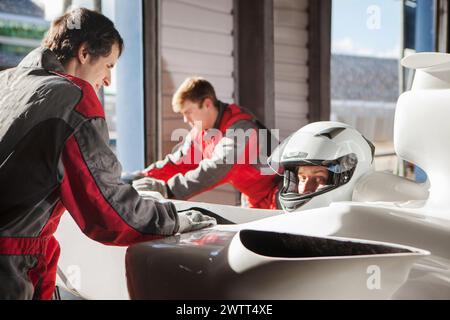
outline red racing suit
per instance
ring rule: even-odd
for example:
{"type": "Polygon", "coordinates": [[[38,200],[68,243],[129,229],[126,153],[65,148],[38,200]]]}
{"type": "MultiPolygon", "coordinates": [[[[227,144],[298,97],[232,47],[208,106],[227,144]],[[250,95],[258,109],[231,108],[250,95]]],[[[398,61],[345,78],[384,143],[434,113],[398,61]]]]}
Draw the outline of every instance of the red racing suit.
{"type": "Polygon", "coordinates": [[[254,117],[235,104],[229,105],[219,102],[219,114],[213,129],[200,131],[194,128],[189,133],[182,144],[171,154],[164,159],[152,165],[143,171],[143,175],[165,181],[170,198],[185,200],[227,182],[240,191],[248,207],[254,208],[277,209],[278,176],[266,165],[269,132],[257,129],[262,129],[254,117]]]}
{"type": "Polygon", "coordinates": [[[58,243],[53,235],[63,213],[67,210],[83,232],[89,237],[104,244],[121,246],[174,234],[179,230],[178,214],[173,203],[141,198],[133,188],[120,180],[121,166],[108,144],[109,138],[103,109],[92,86],[83,80],[63,74],[65,69],[49,49],[38,48],[29,54],[18,67],[0,72],[0,299],[51,299],[55,287],[57,263],[60,251],[58,243]]]}

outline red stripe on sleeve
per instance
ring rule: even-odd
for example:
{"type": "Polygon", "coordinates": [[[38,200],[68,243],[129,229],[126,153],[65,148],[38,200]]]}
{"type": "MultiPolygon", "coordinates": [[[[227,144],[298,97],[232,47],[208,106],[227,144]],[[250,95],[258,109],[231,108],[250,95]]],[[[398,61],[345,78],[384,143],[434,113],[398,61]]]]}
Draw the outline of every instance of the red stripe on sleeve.
{"type": "Polygon", "coordinates": [[[95,240],[108,245],[130,245],[137,242],[158,239],[163,236],[157,235],[145,235],[134,229],[125,222],[118,212],[110,205],[101,192],[89,170],[84,160],[74,135],[67,142],[62,158],[65,169],[65,175],[61,187],[61,198],[64,205],[76,222],[86,235],[95,240]]]}

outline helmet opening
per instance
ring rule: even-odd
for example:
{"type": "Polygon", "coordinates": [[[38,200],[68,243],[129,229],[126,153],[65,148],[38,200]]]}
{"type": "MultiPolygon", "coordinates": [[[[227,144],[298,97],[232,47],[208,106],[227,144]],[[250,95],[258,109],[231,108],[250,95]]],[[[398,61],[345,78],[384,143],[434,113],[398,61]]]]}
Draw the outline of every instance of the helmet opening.
{"type": "Polygon", "coordinates": [[[357,162],[356,154],[351,153],[335,160],[305,160],[293,162],[284,165],[284,179],[283,186],[279,194],[279,201],[283,208],[288,211],[293,211],[304,205],[313,198],[322,195],[348,183],[351,179],[356,168],[357,162]],[[303,173],[303,181],[301,176],[303,173]]]}

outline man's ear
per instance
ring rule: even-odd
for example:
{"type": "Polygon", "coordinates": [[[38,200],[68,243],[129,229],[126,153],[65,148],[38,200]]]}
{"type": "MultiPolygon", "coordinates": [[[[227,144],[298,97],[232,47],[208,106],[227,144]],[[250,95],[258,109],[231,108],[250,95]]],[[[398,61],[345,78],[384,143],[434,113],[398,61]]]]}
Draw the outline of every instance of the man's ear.
{"type": "Polygon", "coordinates": [[[208,109],[212,107],[214,107],[214,105],[211,99],[209,98],[205,98],[203,102],[203,106],[207,108],[208,109]]]}
{"type": "Polygon", "coordinates": [[[82,43],[84,44],[81,44],[77,51],[77,58],[81,64],[83,64],[87,63],[88,59],[89,52],[88,54],[88,52],[86,43],[82,43]]]}

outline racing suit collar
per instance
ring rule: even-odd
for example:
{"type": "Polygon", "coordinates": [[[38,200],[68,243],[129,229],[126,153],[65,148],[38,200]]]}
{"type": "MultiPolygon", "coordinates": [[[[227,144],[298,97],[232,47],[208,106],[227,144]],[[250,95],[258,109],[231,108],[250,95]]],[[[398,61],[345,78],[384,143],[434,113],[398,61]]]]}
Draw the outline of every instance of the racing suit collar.
{"type": "Polygon", "coordinates": [[[42,68],[46,70],[53,71],[61,73],[65,73],[65,69],[54,53],[50,50],[46,48],[40,47],[32,51],[20,62],[19,67],[30,68],[42,68]]]}
{"type": "Polygon", "coordinates": [[[215,129],[220,129],[220,124],[221,124],[224,113],[224,112],[228,106],[229,105],[218,100],[218,106],[219,112],[216,120],[213,127],[215,129]]]}

